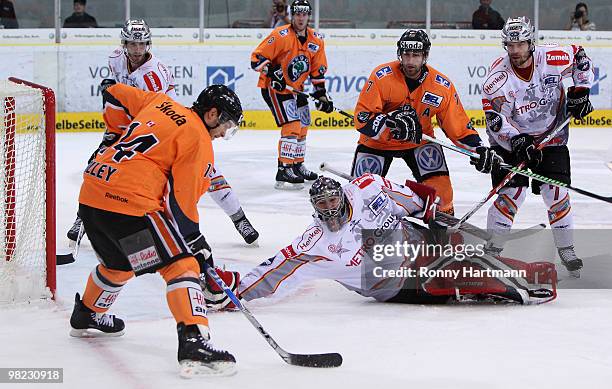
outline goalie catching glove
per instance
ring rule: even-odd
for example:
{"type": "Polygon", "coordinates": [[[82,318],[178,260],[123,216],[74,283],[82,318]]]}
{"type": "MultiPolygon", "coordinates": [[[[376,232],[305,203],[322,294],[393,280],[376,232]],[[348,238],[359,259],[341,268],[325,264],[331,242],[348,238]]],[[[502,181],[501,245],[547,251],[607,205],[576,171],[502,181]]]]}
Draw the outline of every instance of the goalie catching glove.
{"type": "Polygon", "coordinates": [[[405,105],[400,109],[390,113],[386,119],[386,125],[390,130],[391,135],[393,139],[417,144],[421,142],[422,138],[422,128],[418,119],[418,115],[414,109],[414,108],[409,105],[405,105]]]}
{"type": "Polygon", "coordinates": [[[326,88],[320,88],[313,91],[312,95],[316,100],[315,105],[318,110],[327,113],[333,112],[334,108],[333,102],[326,92],[326,88]]]}

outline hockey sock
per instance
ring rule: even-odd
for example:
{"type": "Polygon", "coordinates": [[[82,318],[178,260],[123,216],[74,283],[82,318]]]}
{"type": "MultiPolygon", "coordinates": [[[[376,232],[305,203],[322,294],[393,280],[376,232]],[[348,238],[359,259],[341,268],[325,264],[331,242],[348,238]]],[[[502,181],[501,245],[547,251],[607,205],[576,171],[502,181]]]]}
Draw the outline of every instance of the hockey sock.
{"type": "Polygon", "coordinates": [[[567,189],[549,185],[541,185],[541,194],[544,201],[548,208],[548,216],[556,246],[559,248],[573,246],[574,242],[573,235],[573,227],[574,229],[573,216],[571,210],[570,197],[567,189]]]}
{"type": "Polygon", "coordinates": [[[172,263],[159,271],[167,283],[167,293],[166,295],[169,308],[177,323],[183,322],[186,325],[199,324],[208,326],[208,322],[205,301],[198,276],[199,272],[199,267],[194,257],[187,257],[172,263]]]}
{"type": "Polygon", "coordinates": [[[129,272],[109,269],[99,264],[89,275],[85,291],[82,300],[85,306],[98,313],[103,313],[107,311],[116,299],[124,284],[135,275],[133,272],[129,272]]]}

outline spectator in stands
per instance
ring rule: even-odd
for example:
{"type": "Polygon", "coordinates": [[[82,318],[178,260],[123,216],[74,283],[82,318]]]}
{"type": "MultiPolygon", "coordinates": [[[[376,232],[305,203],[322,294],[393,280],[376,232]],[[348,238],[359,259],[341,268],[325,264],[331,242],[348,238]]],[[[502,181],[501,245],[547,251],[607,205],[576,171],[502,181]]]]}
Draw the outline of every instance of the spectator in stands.
{"type": "Polygon", "coordinates": [[[73,7],[73,14],[64,20],[63,28],[88,28],[90,27],[97,28],[98,26],[96,19],[90,15],[85,12],[86,8],[86,0],[74,0],[73,7]]]}
{"type": "Polygon", "coordinates": [[[581,2],[576,5],[575,10],[570,16],[570,24],[567,30],[578,31],[592,31],[596,30],[596,25],[588,19],[588,8],[586,4],[581,2]]]}
{"type": "Polygon", "coordinates": [[[273,4],[269,12],[268,17],[266,21],[266,27],[275,28],[284,25],[289,24],[291,21],[289,14],[289,8],[287,5],[285,0],[273,0],[273,4]]]}
{"type": "Polygon", "coordinates": [[[478,9],[473,13],[472,20],[472,25],[473,29],[492,29],[501,30],[504,24],[504,21],[499,12],[492,9],[490,5],[492,2],[492,0],[480,0],[480,5],[478,9]]]}
{"type": "Polygon", "coordinates": [[[0,28],[13,29],[19,28],[14,8],[12,1],[8,0],[0,0],[0,28]]]}

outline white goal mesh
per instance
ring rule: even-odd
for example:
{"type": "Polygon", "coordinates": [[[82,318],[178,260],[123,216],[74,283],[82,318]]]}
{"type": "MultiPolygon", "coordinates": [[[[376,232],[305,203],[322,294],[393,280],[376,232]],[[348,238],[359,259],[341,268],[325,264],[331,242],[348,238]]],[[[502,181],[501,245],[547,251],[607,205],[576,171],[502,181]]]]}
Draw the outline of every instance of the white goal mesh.
{"type": "Polygon", "coordinates": [[[46,129],[47,125],[46,114],[55,109],[53,102],[47,101],[45,91],[35,86],[0,80],[0,305],[26,302],[51,297],[55,286],[55,268],[51,269],[52,274],[48,274],[47,256],[47,224],[48,220],[47,203],[47,189],[48,151],[46,129]]]}

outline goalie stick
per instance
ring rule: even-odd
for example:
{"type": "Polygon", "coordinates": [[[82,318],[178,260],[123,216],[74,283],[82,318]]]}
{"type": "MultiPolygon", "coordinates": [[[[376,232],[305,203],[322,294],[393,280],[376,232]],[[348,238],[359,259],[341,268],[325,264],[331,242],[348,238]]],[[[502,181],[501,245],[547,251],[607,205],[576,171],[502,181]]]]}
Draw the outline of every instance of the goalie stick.
{"type": "MultiPolygon", "coordinates": [[[[473,236],[484,240],[488,242],[494,239],[497,244],[502,244],[508,241],[519,239],[532,234],[546,228],[545,224],[541,223],[520,231],[507,234],[503,236],[493,236],[490,232],[466,222],[461,222],[456,217],[442,212],[436,211],[435,220],[439,224],[452,230],[460,230],[473,236]]],[[[351,181],[355,178],[330,166],[324,161],[320,166],[320,171],[326,171],[345,179],[351,181]]]]}
{"type": "Polygon", "coordinates": [[[266,340],[269,344],[286,363],[297,366],[321,368],[328,368],[341,366],[343,360],[341,355],[337,353],[309,354],[297,354],[289,353],[277,344],[276,342],[247,308],[229,288],[217,274],[213,267],[205,263],[206,271],[217,286],[223,290],[236,306],[246,317],[249,321],[259,332],[266,340]]]}

